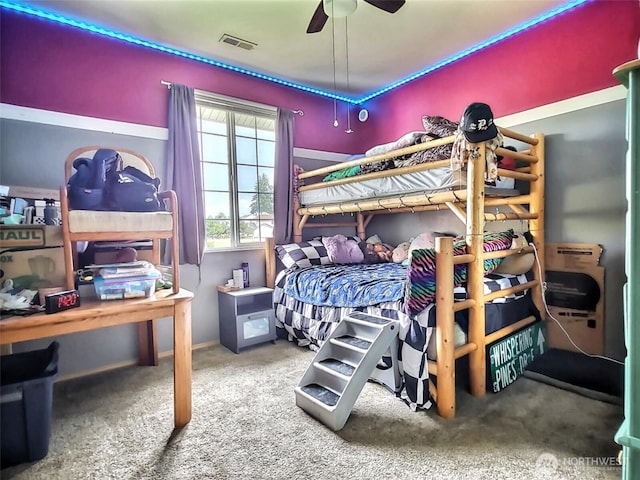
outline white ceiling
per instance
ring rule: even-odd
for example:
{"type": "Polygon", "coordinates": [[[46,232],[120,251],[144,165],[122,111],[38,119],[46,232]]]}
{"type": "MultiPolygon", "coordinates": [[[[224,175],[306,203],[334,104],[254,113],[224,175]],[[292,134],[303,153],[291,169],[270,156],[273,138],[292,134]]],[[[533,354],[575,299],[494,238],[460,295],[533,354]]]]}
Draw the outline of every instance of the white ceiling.
{"type": "Polygon", "coordinates": [[[344,19],[335,19],[332,36],[331,18],[320,33],[306,34],[306,28],[320,0],[24,0],[20,2],[50,12],[54,12],[197,55],[304,85],[357,97],[379,89],[517,26],[541,14],[565,4],[568,0],[408,0],[396,14],[390,14],[360,0],[355,12],[344,19]],[[258,44],[250,51],[219,42],[224,33],[258,44]],[[336,86],[334,90],[333,44],[335,44],[336,86]],[[345,45],[348,37],[348,83],[345,45]]]}

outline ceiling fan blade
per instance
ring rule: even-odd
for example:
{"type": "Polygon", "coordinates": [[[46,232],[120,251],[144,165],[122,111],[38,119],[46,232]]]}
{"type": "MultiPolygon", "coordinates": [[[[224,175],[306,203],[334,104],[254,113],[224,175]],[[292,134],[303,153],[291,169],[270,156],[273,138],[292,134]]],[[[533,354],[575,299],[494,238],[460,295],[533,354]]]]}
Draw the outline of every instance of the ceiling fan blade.
{"type": "Polygon", "coordinates": [[[406,0],[364,0],[365,2],[370,4],[389,13],[396,13],[406,2],[406,0]]]}
{"type": "Polygon", "coordinates": [[[325,13],[322,0],[321,0],[313,15],[307,29],[307,33],[316,33],[321,31],[329,18],[327,14],[325,13]]]}

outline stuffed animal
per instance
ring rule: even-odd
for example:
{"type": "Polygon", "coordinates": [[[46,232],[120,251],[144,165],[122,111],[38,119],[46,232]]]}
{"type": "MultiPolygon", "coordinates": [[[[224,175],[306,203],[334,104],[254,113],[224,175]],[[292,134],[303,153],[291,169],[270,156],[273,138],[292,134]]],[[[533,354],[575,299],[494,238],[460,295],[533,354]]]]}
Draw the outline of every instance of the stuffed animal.
{"type": "Polygon", "coordinates": [[[366,239],[366,243],[371,244],[375,244],[382,243],[382,241],[378,235],[376,234],[373,235],[366,239]]]}
{"type": "MultiPolygon", "coordinates": [[[[533,268],[535,258],[534,253],[527,253],[514,256],[505,257],[500,264],[494,271],[498,273],[517,275],[524,274],[533,268]]],[[[522,233],[514,234],[512,241],[511,249],[519,250],[527,246],[528,242],[526,238],[522,233]]]]}
{"type": "Polygon", "coordinates": [[[118,263],[122,263],[135,262],[137,259],[137,250],[130,247],[126,247],[118,251],[115,261],[118,263]]]}
{"type": "Polygon", "coordinates": [[[343,235],[339,234],[331,237],[323,237],[322,242],[326,249],[330,262],[337,264],[346,264],[361,263],[364,259],[364,255],[357,241],[350,239],[343,235]]]}
{"type": "Polygon", "coordinates": [[[363,250],[365,263],[382,263],[391,262],[392,260],[393,247],[389,245],[382,243],[368,243],[368,242],[364,244],[364,247],[360,246],[363,250]]]}
{"type": "Polygon", "coordinates": [[[413,239],[409,239],[411,240],[400,243],[393,251],[392,254],[392,261],[396,263],[400,263],[407,259],[410,246],[413,239]]]}

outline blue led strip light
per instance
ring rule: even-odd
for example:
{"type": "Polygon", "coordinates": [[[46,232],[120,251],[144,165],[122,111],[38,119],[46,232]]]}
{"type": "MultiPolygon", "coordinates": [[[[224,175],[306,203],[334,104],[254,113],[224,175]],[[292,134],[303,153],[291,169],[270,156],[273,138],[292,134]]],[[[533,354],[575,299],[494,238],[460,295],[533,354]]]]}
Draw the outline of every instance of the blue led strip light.
{"type": "Polygon", "coordinates": [[[347,97],[339,94],[325,91],[246,69],[176,49],[97,26],[53,13],[40,10],[24,5],[0,0],[0,7],[77,28],[111,38],[189,59],[251,76],[274,83],[290,87],[318,95],[350,103],[357,103],[354,98],[347,97]]]}
{"type": "Polygon", "coordinates": [[[533,19],[489,39],[443,60],[409,76],[388,85],[358,99],[357,103],[363,103],[371,99],[405,84],[454,62],[485,48],[495,44],[503,40],[556,16],[592,0],[574,0],[555,9],[549,11],[533,19]]]}
{"type": "Polygon", "coordinates": [[[310,93],[356,105],[362,104],[367,101],[443,67],[523,31],[533,26],[579,6],[592,0],[574,0],[481,43],[445,59],[422,70],[359,98],[350,97],[300,84],[204,57],[107,29],[53,13],[33,8],[27,5],[0,0],[0,7],[77,28],[111,38],[218,67],[310,93]]]}

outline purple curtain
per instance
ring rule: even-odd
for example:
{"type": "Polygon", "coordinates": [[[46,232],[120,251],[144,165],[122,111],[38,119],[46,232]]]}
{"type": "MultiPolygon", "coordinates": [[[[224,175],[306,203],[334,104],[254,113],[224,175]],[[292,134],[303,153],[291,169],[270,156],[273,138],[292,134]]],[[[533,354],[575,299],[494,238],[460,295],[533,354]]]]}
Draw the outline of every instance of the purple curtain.
{"type": "Polygon", "coordinates": [[[293,168],[294,115],[291,110],[278,109],[275,142],[274,216],[274,240],[276,244],[285,244],[291,241],[293,226],[292,220],[293,198],[292,184],[293,168]]]}
{"type": "MultiPolygon", "coordinates": [[[[169,91],[169,106],[166,181],[168,188],[175,191],[178,199],[178,209],[179,215],[178,226],[180,243],[179,248],[180,264],[187,264],[200,265],[202,260],[205,246],[204,215],[204,206],[200,160],[200,154],[197,133],[197,118],[194,89],[181,85],[171,84],[169,91]]],[[[169,251],[165,251],[165,262],[168,262],[169,251]]]]}

